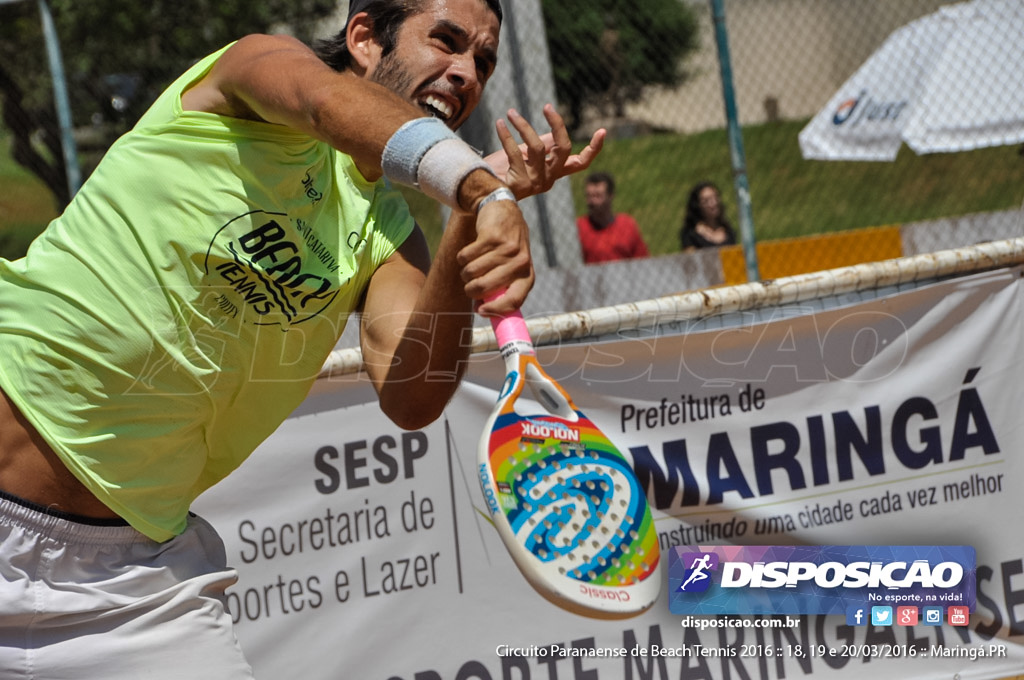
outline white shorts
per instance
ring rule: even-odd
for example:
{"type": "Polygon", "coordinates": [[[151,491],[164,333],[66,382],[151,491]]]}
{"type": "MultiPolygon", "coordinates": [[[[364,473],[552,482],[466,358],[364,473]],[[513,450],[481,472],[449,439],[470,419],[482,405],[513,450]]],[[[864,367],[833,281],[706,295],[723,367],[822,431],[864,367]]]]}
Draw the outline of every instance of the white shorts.
{"type": "Polygon", "coordinates": [[[237,572],[226,567],[225,547],[212,527],[199,517],[190,516],[184,533],[165,543],[156,543],[124,523],[72,519],[0,493],[0,680],[67,680],[210,679],[252,679],[252,673],[233,634],[231,618],[225,607],[225,590],[237,580],[237,572]]]}

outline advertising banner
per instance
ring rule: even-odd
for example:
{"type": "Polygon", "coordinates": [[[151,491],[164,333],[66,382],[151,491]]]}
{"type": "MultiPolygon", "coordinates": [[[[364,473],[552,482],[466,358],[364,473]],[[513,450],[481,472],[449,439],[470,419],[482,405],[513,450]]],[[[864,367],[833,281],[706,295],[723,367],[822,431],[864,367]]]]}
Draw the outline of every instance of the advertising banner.
{"type": "MultiPolygon", "coordinates": [[[[364,378],[353,376],[320,381],[305,404],[233,475],[206,494],[194,508],[218,527],[240,579],[228,597],[238,636],[259,677],[337,680],[644,680],[830,678],[1006,678],[1024,672],[1024,509],[1019,490],[1024,482],[1024,352],[1024,290],[1019,267],[953,279],[831,309],[817,301],[719,319],[720,323],[657,329],[537,349],[539,362],[632,462],[654,513],[661,555],[662,592],[654,606],[634,618],[598,621],[561,610],[533,590],[516,568],[494,529],[475,474],[478,442],[505,375],[497,354],[474,356],[463,384],[441,419],[420,431],[402,431],[382,415],[364,378]],[[855,558],[859,546],[895,546],[890,555],[914,563],[913,547],[945,547],[973,581],[955,603],[929,600],[869,603],[864,611],[788,612],[737,615],[671,612],[670,561],[704,546],[747,548],[766,564],[800,546],[845,548],[855,558]]],[[[940,584],[951,583],[954,568],[938,563],[929,571],[940,584]]],[[[873,592],[884,599],[886,583],[873,592]]]]}
{"type": "Polygon", "coordinates": [[[923,606],[975,608],[976,553],[971,546],[701,546],[696,549],[688,547],[674,547],[667,555],[669,574],[669,610],[678,614],[842,614],[859,609],[862,613],[872,607],[891,607],[894,602],[918,611],[923,606]]]}

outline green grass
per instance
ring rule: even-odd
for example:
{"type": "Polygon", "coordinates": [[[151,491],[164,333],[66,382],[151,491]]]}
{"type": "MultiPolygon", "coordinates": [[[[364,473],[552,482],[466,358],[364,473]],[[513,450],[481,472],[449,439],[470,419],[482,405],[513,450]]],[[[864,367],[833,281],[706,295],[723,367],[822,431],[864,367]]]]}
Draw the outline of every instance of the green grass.
{"type": "MultiPolygon", "coordinates": [[[[842,162],[806,161],[801,158],[796,138],[806,121],[797,121],[744,127],[743,136],[756,239],[767,240],[1021,207],[1024,196],[1024,159],[1018,146],[1006,146],[961,153],[918,156],[904,146],[895,162],[842,162]]],[[[716,182],[723,192],[728,217],[737,228],[739,221],[726,131],[716,130],[688,136],[664,134],[609,141],[591,169],[611,171],[617,180],[615,209],[635,215],[653,253],[660,254],[678,251],[678,236],[689,190],[697,182],[707,179],[716,182]]],[[[582,206],[582,176],[572,180],[577,205],[582,206]]]]}
{"type": "Polygon", "coordinates": [[[38,233],[57,213],[53,196],[42,182],[11,159],[9,152],[9,135],[0,131],[0,257],[11,259],[21,256],[38,233]]]}
{"type": "MultiPolygon", "coordinates": [[[[756,239],[768,240],[991,211],[1019,208],[1024,200],[1024,157],[1019,146],[1007,146],[962,153],[918,156],[904,146],[895,162],[842,162],[804,161],[800,156],[796,138],[805,121],[748,126],[743,132],[756,239]]],[[[609,140],[591,169],[611,171],[617,179],[616,209],[635,215],[653,254],[662,254],[678,251],[678,235],[690,186],[706,178],[717,183],[723,191],[728,216],[737,227],[739,222],[726,131],[717,130],[691,135],[657,134],[629,139],[609,140]]],[[[7,157],[8,138],[0,133],[0,256],[18,255],[54,215],[53,199],[43,185],[7,157]]],[[[438,241],[441,225],[437,205],[414,191],[405,191],[414,216],[424,227],[432,246],[438,241]]],[[[582,213],[582,176],[573,177],[573,192],[582,213]]]]}

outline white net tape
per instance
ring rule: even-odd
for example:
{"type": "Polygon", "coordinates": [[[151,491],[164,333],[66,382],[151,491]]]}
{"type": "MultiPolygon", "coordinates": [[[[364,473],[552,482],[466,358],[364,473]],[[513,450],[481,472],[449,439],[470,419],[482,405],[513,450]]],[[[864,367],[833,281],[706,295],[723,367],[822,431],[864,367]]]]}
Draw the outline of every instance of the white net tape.
{"type": "MultiPolygon", "coordinates": [[[[536,346],[641,329],[652,329],[664,324],[701,319],[717,315],[768,307],[954,275],[961,275],[1024,263],[1024,237],[990,242],[967,247],[747,284],[707,289],[606,307],[528,319],[528,328],[536,346]]],[[[362,370],[362,356],[358,347],[333,350],[319,374],[320,378],[356,373],[362,370]]],[[[471,353],[497,350],[497,344],[490,327],[479,327],[474,330],[471,353]]]]}

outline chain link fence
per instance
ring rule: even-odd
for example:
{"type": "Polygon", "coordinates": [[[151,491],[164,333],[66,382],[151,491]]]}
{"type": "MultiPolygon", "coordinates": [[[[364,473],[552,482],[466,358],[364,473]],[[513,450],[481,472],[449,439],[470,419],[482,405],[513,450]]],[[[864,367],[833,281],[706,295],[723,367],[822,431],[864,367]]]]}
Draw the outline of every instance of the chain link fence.
{"type": "MultiPolygon", "coordinates": [[[[583,265],[576,233],[576,218],[586,212],[582,175],[560,182],[549,195],[525,201],[524,209],[535,230],[533,247],[539,273],[534,313],[580,309],[747,280],[747,265],[740,245],[682,253],[680,235],[691,187],[708,180],[720,188],[726,218],[738,233],[742,206],[748,204],[760,278],[766,279],[1023,235],[1024,139],[1017,137],[1024,114],[1018,68],[1011,82],[999,83],[1001,65],[1022,59],[1020,42],[995,29],[978,50],[958,46],[953,32],[916,36],[917,46],[891,56],[892,81],[873,75],[840,100],[844,85],[896,36],[929,17],[943,16],[947,30],[956,21],[979,24],[983,12],[996,13],[998,25],[1014,27],[1024,16],[1024,0],[976,0],[958,5],[931,0],[506,0],[499,66],[480,109],[462,131],[467,140],[487,152],[498,148],[492,122],[514,106],[542,127],[542,104],[555,100],[579,148],[601,127],[609,131],[605,148],[592,167],[616,177],[615,209],[635,216],[651,255],[644,260],[583,265]],[[820,111],[848,146],[868,146],[904,123],[915,110],[913,90],[928,78],[922,58],[947,59],[966,72],[968,85],[993,81],[992,94],[946,92],[926,105],[932,111],[956,111],[960,126],[976,123],[993,129],[982,148],[921,154],[901,143],[893,160],[829,160],[805,158],[801,143],[820,111]],[[739,136],[730,139],[724,83],[730,82],[739,136]],[[716,37],[716,2],[728,50],[716,37]],[[728,81],[723,81],[722,55],[729,56],[728,81]],[[1008,92],[1010,103],[990,110],[1008,92]],[[855,127],[867,137],[851,141],[855,127]]],[[[172,63],[177,71],[242,30],[292,31],[305,39],[327,35],[340,27],[347,3],[299,2],[319,23],[300,27],[253,16],[263,2],[227,3],[197,31],[186,25],[211,3],[154,4],[143,22],[129,23],[141,4],[125,0],[49,0],[64,60],[78,157],[86,176],[105,146],[132,122],[172,76],[153,64],[172,63]],[[83,7],[101,5],[106,15],[83,31],[83,7]],[[168,38],[186,30],[209,35],[210,45],[168,38]]],[[[6,257],[18,257],[31,237],[59,211],[64,176],[53,91],[36,0],[0,1],[0,145],[0,247],[6,257]]],[[[410,194],[413,212],[436,243],[443,217],[437,206],[410,194]]],[[[817,156],[831,143],[818,141],[817,156]]]]}

